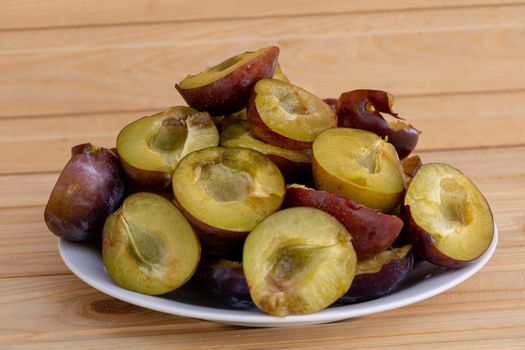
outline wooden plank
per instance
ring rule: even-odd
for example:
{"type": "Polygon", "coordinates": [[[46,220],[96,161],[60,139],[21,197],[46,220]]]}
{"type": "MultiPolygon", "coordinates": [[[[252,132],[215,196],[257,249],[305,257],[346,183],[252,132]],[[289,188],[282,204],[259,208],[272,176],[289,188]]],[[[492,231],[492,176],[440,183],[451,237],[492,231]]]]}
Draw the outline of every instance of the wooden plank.
{"type": "Polygon", "coordinates": [[[48,230],[43,219],[43,215],[44,207],[41,206],[37,207],[0,209],[0,234],[2,238],[0,241],[0,265],[2,268],[0,271],[0,278],[56,274],[66,274],[70,273],[59,257],[57,248],[58,238],[53,236],[48,230]]]}
{"type": "Polygon", "coordinates": [[[283,2],[279,1],[207,0],[205,7],[199,2],[190,2],[182,0],[163,0],[157,1],[123,0],[111,1],[95,0],[88,3],[80,0],[49,0],[43,1],[33,0],[27,1],[5,0],[0,3],[0,29],[18,29],[72,26],[84,26],[127,23],[151,23],[167,21],[185,21],[219,19],[254,18],[269,16],[301,16],[322,13],[330,13],[334,14],[346,12],[379,11],[389,11],[407,9],[451,7],[486,6],[522,2],[514,0],[408,0],[401,2],[394,0],[372,0],[364,2],[350,2],[342,0],[323,2],[312,0],[295,0],[283,2]]]}
{"type": "MultiPolygon", "coordinates": [[[[395,105],[397,111],[423,132],[417,150],[424,150],[471,147],[483,147],[503,145],[525,145],[525,124],[521,122],[525,116],[525,106],[521,101],[525,100],[525,90],[512,93],[489,93],[443,96],[419,96],[399,98],[395,105]]],[[[12,119],[0,118],[0,174],[7,173],[50,171],[60,171],[70,157],[69,149],[74,145],[87,142],[106,147],[114,147],[117,134],[125,125],[142,116],[156,112],[152,110],[138,112],[95,114],[72,116],[48,116],[36,118],[16,118],[12,119]]]]}
{"type": "MultiPolygon", "coordinates": [[[[43,221],[43,206],[54,182],[54,178],[50,178],[45,181],[37,181],[46,174],[29,174],[31,175],[0,176],[0,189],[3,193],[7,187],[14,187],[18,189],[8,196],[4,194],[0,196],[0,234],[3,238],[0,243],[0,279],[6,277],[62,274],[68,271],[61,261],[56,248],[56,238],[47,229],[43,221]],[[36,205],[33,207],[19,207],[25,205],[36,205]]],[[[525,221],[525,189],[522,185],[525,181],[525,147],[482,150],[464,150],[429,152],[422,153],[423,161],[428,162],[447,162],[459,168],[474,180],[491,205],[500,231],[501,239],[497,250],[505,249],[505,253],[497,255],[493,258],[499,266],[504,266],[507,262],[513,264],[514,268],[525,268],[523,249],[525,245],[525,236],[523,232],[525,221]]]]}
{"type": "Polygon", "coordinates": [[[525,41],[517,39],[525,36],[525,6],[509,6],[499,8],[449,9],[437,11],[418,11],[309,16],[290,19],[280,17],[216,22],[214,26],[197,26],[193,23],[172,23],[151,25],[10,32],[0,32],[0,116],[6,117],[35,115],[159,109],[182,102],[172,85],[188,73],[192,73],[240,51],[277,43],[282,48],[281,63],[291,80],[320,96],[336,96],[342,91],[362,87],[385,89],[399,95],[413,95],[525,89],[525,70],[521,69],[524,62],[525,41]]]}

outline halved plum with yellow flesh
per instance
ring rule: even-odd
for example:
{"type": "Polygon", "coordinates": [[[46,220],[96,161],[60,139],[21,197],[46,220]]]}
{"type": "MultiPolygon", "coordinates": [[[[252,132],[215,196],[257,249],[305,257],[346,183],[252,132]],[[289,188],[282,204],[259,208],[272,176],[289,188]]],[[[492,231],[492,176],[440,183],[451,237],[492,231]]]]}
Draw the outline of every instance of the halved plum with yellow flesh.
{"type": "Polygon", "coordinates": [[[416,155],[405,158],[401,162],[405,175],[405,181],[408,185],[409,180],[410,181],[417,171],[422,164],[422,161],[419,155],[416,155]]]}
{"type": "Polygon", "coordinates": [[[260,152],[264,154],[277,165],[287,182],[297,179],[307,178],[311,176],[311,152],[308,150],[290,150],[269,144],[254,137],[250,132],[249,127],[249,123],[245,121],[240,121],[230,125],[221,133],[220,140],[220,145],[227,147],[242,147],[252,149],[260,152]]]}
{"type": "Polygon", "coordinates": [[[341,94],[338,100],[337,106],[338,126],[345,127],[356,128],[371,131],[384,138],[386,137],[389,142],[393,144],[401,159],[405,158],[415,147],[418,141],[420,132],[393,112],[392,108],[394,101],[394,96],[388,92],[376,90],[355,90],[341,94]],[[392,116],[393,118],[386,120],[380,113],[386,113],[392,116]]]}
{"type": "Polygon", "coordinates": [[[319,98],[296,86],[276,79],[262,79],[255,84],[248,105],[247,113],[252,133],[258,138],[268,143],[279,147],[291,149],[306,149],[311,147],[312,143],[319,133],[326,129],[335,127],[337,122],[335,114],[331,108],[319,98]]]}
{"type": "Polygon", "coordinates": [[[121,208],[108,217],[104,226],[102,254],[104,263],[109,274],[117,284],[124,288],[140,293],[154,295],[163,294],[178,288],[191,278],[197,267],[200,256],[200,247],[199,242],[189,223],[174,205],[164,198],[155,194],[142,192],[134,194],[126,198],[121,208]]]}
{"type": "Polygon", "coordinates": [[[213,115],[224,115],[236,112],[246,107],[250,94],[251,89],[258,80],[272,77],[278,60],[279,49],[276,45],[255,51],[249,51],[228,59],[195,75],[189,75],[175,86],[188,105],[200,111],[206,111],[213,115]]]}
{"type": "Polygon", "coordinates": [[[247,119],[246,109],[243,109],[239,111],[229,115],[223,116],[216,116],[212,117],[213,120],[216,126],[219,131],[220,132],[224,131],[229,125],[236,123],[243,120],[246,121],[247,119]]]}
{"type": "Polygon", "coordinates": [[[407,233],[417,252],[428,261],[434,264],[445,267],[460,267],[466,265],[481,256],[488,248],[493,238],[494,232],[494,226],[492,214],[486,199],[470,179],[454,167],[445,164],[431,163],[421,166],[411,181],[406,192],[402,209],[402,214],[407,226],[407,233]]]}
{"type": "Polygon", "coordinates": [[[242,264],[238,262],[224,259],[221,259],[205,269],[203,276],[205,286],[213,295],[226,304],[237,309],[244,309],[256,306],[252,302],[249,292],[249,289],[244,274],[242,264]]]}
{"type": "Polygon", "coordinates": [[[277,63],[272,79],[280,80],[288,83],[290,82],[286,75],[283,72],[281,68],[279,63],[277,63]]]}
{"type": "Polygon", "coordinates": [[[142,118],[126,126],[119,134],[117,138],[117,150],[125,171],[133,187],[144,190],[159,191],[164,190],[170,186],[173,172],[179,161],[186,155],[197,150],[218,145],[219,139],[219,134],[209,114],[204,112],[199,112],[193,108],[182,106],[177,106],[160,113],[147,117],[142,118]]]}
{"type": "Polygon", "coordinates": [[[400,201],[404,190],[404,176],[400,161],[393,146],[372,132],[358,129],[344,128],[332,128],[321,133],[314,142],[312,152],[312,163],[314,179],[319,189],[329,192],[341,194],[370,208],[378,209],[384,212],[388,212],[396,207],[400,201]]]}
{"type": "Polygon", "coordinates": [[[337,301],[340,303],[355,303],[373,299],[389,294],[399,288],[406,279],[411,271],[413,266],[412,245],[406,245],[400,248],[390,249],[385,251],[368,259],[359,261],[357,265],[357,273],[348,292],[337,301]]]}
{"type": "Polygon", "coordinates": [[[298,207],[282,210],[271,215],[258,224],[248,236],[243,249],[243,267],[252,300],[258,308],[269,314],[277,316],[308,314],[322,310],[337,300],[349,289],[356,271],[357,258],[351,243],[351,236],[342,224],[332,216],[318,209],[305,207],[298,207]]]}
{"type": "Polygon", "coordinates": [[[359,259],[363,259],[368,258],[382,252],[391,246],[398,236],[403,226],[403,221],[396,216],[384,214],[377,210],[371,209],[357,203],[343,196],[294,184],[287,187],[287,191],[284,203],[284,207],[292,207],[305,206],[320,209],[330,214],[340,221],[346,228],[352,237],[352,244],[359,259]]]}
{"type": "Polygon", "coordinates": [[[285,195],[285,185],[284,180],[278,168],[263,154],[247,148],[235,148],[213,147],[191,153],[181,160],[173,175],[173,189],[177,204],[183,211],[188,219],[206,233],[228,239],[236,239],[243,238],[263,219],[279,208],[285,195]]]}

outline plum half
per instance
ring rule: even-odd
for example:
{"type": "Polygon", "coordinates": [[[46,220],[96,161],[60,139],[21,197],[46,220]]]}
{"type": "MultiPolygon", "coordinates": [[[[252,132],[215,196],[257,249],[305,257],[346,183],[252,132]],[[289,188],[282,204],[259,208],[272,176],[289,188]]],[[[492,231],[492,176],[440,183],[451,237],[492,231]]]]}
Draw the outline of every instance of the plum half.
{"type": "Polygon", "coordinates": [[[321,133],[314,142],[312,150],[312,168],[315,182],[319,189],[326,191],[343,195],[368,207],[378,209],[384,212],[389,212],[397,206],[401,199],[404,189],[404,173],[398,156],[393,146],[372,132],[358,129],[346,128],[332,128],[321,133]]]}
{"type": "Polygon", "coordinates": [[[125,199],[120,209],[108,217],[104,226],[102,253],[105,266],[109,274],[116,283],[122,287],[140,293],[152,295],[164,294],[181,286],[192,276],[196,269],[200,258],[200,247],[198,239],[187,220],[171,202],[159,195],[144,192],[131,195],[125,199]]]}
{"type": "Polygon", "coordinates": [[[407,233],[418,254],[433,264],[445,267],[459,267],[464,266],[481,256],[488,248],[493,239],[494,231],[493,217],[489,205],[482,194],[470,179],[454,167],[445,164],[432,163],[421,166],[412,179],[406,192],[402,208],[402,215],[407,226],[407,233]]]}
{"type": "Polygon", "coordinates": [[[403,226],[403,221],[395,216],[385,214],[377,210],[371,209],[357,203],[343,196],[323,191],[320,191],[296,184],[287,187],[287,191],[283,207],[292,207],[305,206],[320,209],[330,214],[340,221],[346,228],[352,237],[352,244],[359,259],[364,259],[373,256],[382,252],[392,245],[400,233],[403,226]]]}
{"type": "Polygon", "coordinates": [[[244,121],[240,121],[230,125],[221,133],[220,140],[220,145],[227,147],[240,147],[249,148],[260,152],[264,154],[277,165],[287,182],[290,182],[294,180],[308,178],[311,173],[311,152],[308,150],[290,150],[269,144],[254,137],[250,132],[249,122],[244,121]]]}
{"type": "Polygon", "coordinates": [[[355,303],[373,299],[389,294],[399,288],[409,275],[413,267],[412,245],[406,245],[399,248],[390,249],[383,252],[368,259],[359,261],[357,265],[357,273],[348,292],[338,300],[338,303],[355,303]]]}
{"type": "Polygon", "coordinates": [[[242,239],[263,219],[279,208],[285,195],[285,184],[282,175],[277,167],[263,154],[247,148],[235,148],[213,147],[194,152],[182,159],[175,171],[173,177],[173,189],[177,205],[191,222],[204,232],[224,239],[242,239]]]}
{"type": "Polygon", "coordinates": [[[193,108],[182,106],[177,106],[160,113],[140,119],[126,126],[119,134],[117,138],[117,150],[125,171],[132,186],[141,190],[160,191],[167,189],[171,184],[172,174],[180,159],[191,152],[201,149],[218,145],[219,139],[219,134],[209,114],[204,112],[199,112],[193,108]]]}
{"type": "Polygon", "coordinates": [[[287,149],[306,149],[311,147],[312,143],[319,133],[326,129],[335,127],[337,122],[335,114],[327,104],[317,97],[299,87],[286,82],[274,79],[262,79],[255,84],[248,104],[247,113],[248,119],[252,133],[258,138],[270,144],[287,149]]]}
{"type": "Polygon", "coordinates": [[[405,158],[415,147],[418,141],[420,132],[397,115],[392,109],[394,101],[394,96],[388,92],[376,90],[353,90],[342,94],[338,100],[337,106],[338,126],[345,127],[356,128],[371,131],[384,138],[386,137],[389,142],[393,144],[401,159],[405,158]],[[380,113],[386,113],[392,116],[392,119],[386,120],[380,113]]]}
{"type": "Polygon", "coordinates": [[[123,171],[115,154],[108,149],[96,147],[90,144],[81,144],[72,148],[72,157],[63,169],[51,193],[44,212],[44,219],[50,231],[63,239],[71,241],[83,241],[100,237],[106,217],[119,207],[124,197],[126,189],[123,171]]]}
{"type": "Polygon", "coordinates": [[[241,263],[224,259],[221,259],[210,266],[205,270],[203,278],[205,287],[217,298],[229,306],[238,309],[244,309],[254,307],[253,303],[250,296],[248,287],[241,263]]]}
{"type": "Polygon", "coordinates": [[[342,224],[332,216],[318,209],[305,207],[298,207],[281,210],[269,216],[256,226],[246,239],[243,251],[243,267],[252,300],[258,308],[269,314],[277,316],[308,314],[322,310],[337,300],[349,289],[356,271],[357,258],[351,243],[351,236],[342,224]]]}
{"type": "Polygon", "coordinates": [[[275,46],[271,46],[255,51],[249,51],[230,58],[195,75],[189,75],[175,86],[188,105],[200,111],[206,111],[213,115],[224,115],[236,112],[246,107],[250,94],[251,89],[258,80],[272,77],[278,60],[279,48],[275,46]]]}

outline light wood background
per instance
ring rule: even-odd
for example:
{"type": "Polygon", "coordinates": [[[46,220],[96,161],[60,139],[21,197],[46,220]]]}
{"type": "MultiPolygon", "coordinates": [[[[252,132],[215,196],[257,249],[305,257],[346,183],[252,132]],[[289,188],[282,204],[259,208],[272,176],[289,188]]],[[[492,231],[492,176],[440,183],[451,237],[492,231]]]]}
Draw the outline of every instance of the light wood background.
{"type": "Polygon", "coordinates": [[[506,0],[370,0],[366,1],[270,0],[261,1],[221,0],[198,1],[138,0],[2,0],[0,10],[0,348],[38,349],[47,348],[106,348],[305,349],[525,349],[525,1],[506,0]],[[68,271],[57,254],[57,239],[48,232],[43,221],[43,209],[58,173],[68,159],[70,146],[90,141],[98,145],[113,146],[117,132],[133,119],[183,102],[172,86],[183,77],[239,52],[272,44],[281,46],[280,65],[293,82],[323,97],[337,97],[340,92],[356,88],[388,89],[397,96],[396,110],[424,132],[417,150],[425,162],[440,161],[459,167],[476,182],[491,204],[500,232],[500,243],[492,260],[476,275],[454,289],[423,302],[393,311],[331,324],[283,329],[248,329],[162,314],[118,301],[87,286],[68,271]]]}

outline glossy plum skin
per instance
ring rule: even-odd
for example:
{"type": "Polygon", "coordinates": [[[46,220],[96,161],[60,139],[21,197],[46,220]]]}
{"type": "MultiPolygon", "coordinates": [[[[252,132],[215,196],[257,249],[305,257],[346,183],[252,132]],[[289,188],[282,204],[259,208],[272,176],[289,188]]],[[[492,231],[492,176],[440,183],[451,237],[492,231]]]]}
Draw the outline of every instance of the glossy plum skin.
{"type": "Polygon", "coordinates": [[[137,191],[146,191],[151,192],[164,191],[170,187],[172,178],[171,174],[159,171],[147,170],[141,169],[133,166],[127,163],[124,159],[120,158],[121,165],[127,176],[128,185],[132,188],[137,191]]]}
{"type": "Polygon", "coordinates": [[[322,100],[329,105],[335,113],[337,110],[337,104],[338,100],[334,98],[326,98],[322,100]]]}
{"type": "Polygon", "coordinates": [[[242,257],[242,250],[244,241],[244,237],[234,237],[232,238],[214,235],[205,232],[192,223],[193,228],[198,237],[201,244],[202,255],[207,258],[214,259],[226,258],[227,259],[240,260],[242,257]]]}
{"type": "Polygon", "coordinates": [[[124,175],[118,159],[112,151],[104,148],[97,148],[88,143],[72,147],[72,157],[62,171],[52,191],[44,212],[44,219],[50,231],[63,239],[70,241],[84,241],[97,238],[101,235],[103,226],[107,216],[116,210],[121,204],[124,198],[126,190],[124,175]]]}
{"type": "Polygon", "coordinates": [[[400,287],[412,270],[414,262],[412,251],[411,249],[402,257],[391,261],[383,265],[379,271],[374,273],[369,273],[357,274],[349,290],[344,296],[339,299],[337,303],[347,304],[352,303],[356,303],[378,298],[391,293],[400,287]]]}
{"type": "Polygon", "coordinates": [[[398,236],[403,226],[403,221],[395,216],[385,214],[377,210],[371,209],[364,206],[343,196],[327,192],[304,187],[288,186],[286,195],[283,206],[285,207],[308,206],[323,210],[336,218],[345,226],[352,236],[352,244],[356,252],[359,259],[364,259],[377,254],[385,250],[392,245],[398,236]]]}
{"type": "Polygon", "coordinates": [[[239,67],[227,75],[206,85],[190,89],[182,89],[178,84],[174,86],[188,104],[190,106],[200,111],[206,111],[213,115],[227,115],[238,111],[246,107],[252,88],[258,80],[272,77],[278,60],[279,52],[279,48],[274,46],[259,56],[239,67]]]}
{"type": "Polygon", "coordinates": [[[206,288],[216,297],[229,306],[238,309],[245,309],[255,307],[249,293],[249,289],[244,274],[242,266],[240,264],[236,266],[232,264],[222,266],[220,264],[215,264],[206,269],[203,275],[206,288]]]}
{"type": "Polygon", "coordinates": [[[391,127],[383,117],[380,112],[389,114],[401,120],[392,110],[393,97],[386,92],[377,90],[353,90],[342,94],[338,100],[336,112],[338,117],[338,126],[367,130],[375,133],[382,138],[388,137],[388,142],[394,145],[400,159],[402,159],[409,155],[415,147],[418,141],[420,132],[411,125],[406,123],[404,127],[397,130],[391,127]],[[373,110],[368,109],[371,104],[373,110]]]}
{"type": "Polygon", "coordinates": [[[298,182],[304,183],[313,181],[313,176],[311,167],[311,163],[295,162],[291,160],[281,156],[272,154],[265,154],[279,169],[283,175],[287,183],[298,182]]]}

